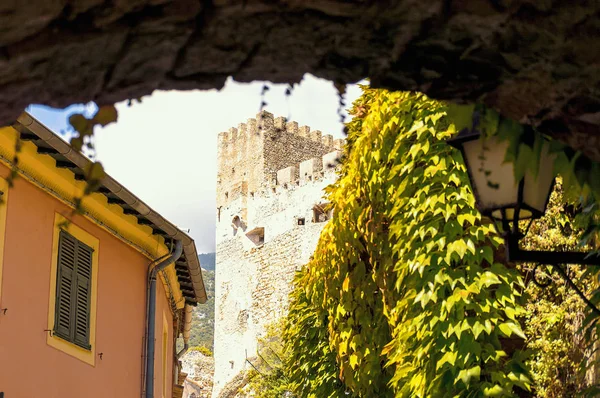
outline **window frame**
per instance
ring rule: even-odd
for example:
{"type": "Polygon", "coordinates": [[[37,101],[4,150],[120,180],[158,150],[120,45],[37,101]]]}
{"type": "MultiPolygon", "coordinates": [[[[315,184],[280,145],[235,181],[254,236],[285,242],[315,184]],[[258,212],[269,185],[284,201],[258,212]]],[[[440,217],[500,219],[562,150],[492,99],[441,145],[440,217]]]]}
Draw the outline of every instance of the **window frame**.
{"type": "Polygon", "coordinates": [[[8,182],[4,178],[0,177],[0,191],[2,194],[3,203],[0,203],[0,308],[2,308],[2,279],[3,273],[4,251],[6,236],[7,213],[9,188],[8,182]]]}
{"type": "MultiPolygon", "coordinates": [[[[53,333],[59,337],[76,345],[85,349],[90,350],[89,333],[90,324],[89,320],[91,308],[91,271],[93,262],[94,250],[63,229],[59,233],[58,257],[60,261],[61,250],[67,250],[66,246],[68,241],[72,241],[73,257],[73,269],[68,271],[70,271],[69,302],[68,316],[69,320],[69,330],[62,332],[59,325],[60,321],[60,299],[62,292],[58,287],[56,291],[55,318],[53,333]],[[79,317],[77,313],[79,306],[78,298],[80,279],[88,279],[85,307],[85,321],[86,325],[85,334],[83,337],[77,334],[78,328],[77,321],[79,317]],[[80,266],[85,264],[80,263],[79,258],[80,254],[86,254],[89,258],[89,276],[87,276],[80,271],[80,266]]],[[[59,261],[57,268],[57,286],[61,286],[58,280],[59,278],[65,278],[64,271],[59,261]]]]}
{"type": "Polygon", "coordinates": [[[50,273],[49,305],[48,316],[48,328],[47,345],[55,348],[92,366],[95,366],[96,346],[95,342],[96,334],[97,285],[98,278],[99,240],[88,232],[73,223],[74,222],[57,213],[55,215],[53,235],[52,258],[50,273]],[[55,328],[58,270],[58,260],[61,231],[64,231],[85,245],[92,249],[92,260],[89,304],[89,330],[88,339],[89,349],[68,340],[52,332],[55,328]]]}
{"type": "Polygon", "coordinates": [[[318,203],[313,206],[312,211],[313,215],[312,220],[313,223],[323,223],[327,222],[333,218],[333,208],[330,202],[324,202],[322,203],[318,203]],[[320,215],[325,215],[325,220],[319,220],[320,215]]]}

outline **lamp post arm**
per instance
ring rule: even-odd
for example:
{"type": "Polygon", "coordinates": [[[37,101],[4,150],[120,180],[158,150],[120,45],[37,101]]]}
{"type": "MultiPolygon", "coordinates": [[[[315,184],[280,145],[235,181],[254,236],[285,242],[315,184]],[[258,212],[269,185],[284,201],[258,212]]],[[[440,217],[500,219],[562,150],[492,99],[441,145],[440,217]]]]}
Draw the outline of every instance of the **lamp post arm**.
{"type": "Polygon", "coordinates": [[[562,264],[600,265],[600,257],[582,252],[557,252],[520,250],[518,243],[518,239],[512,236],[506,236],[505,242],[507,258],[509,262],[525,262],[550,265],[555,269],[566,282],[595,314],[600,318],[600,309],[587,298],[584,293],[574,282],[568,275],[562,264]]]}
{"type": "Polygon", "coordinates": [[[586,297],[584,293],[574,282],[567,274],[564,268],[561,265],[557,264],[552,267],[557,270],[557,271],[567,283],[578,295],[586,304],[596,315],[596,316],[600,317],[600,309],[595,305],[586,297]]]}
{"type": "Polygon", "coordinates": [[[592,265],[600,265],[600,258],[595,255],[589,255],[589,253],[575,252],[562,252],[540,251],[533,251],[517,249],[518,250],[510,249],[509,252],[509,261],[514,262],[525,262],[540,263],[550,265],[569,264],[592,265]]]}
{"type": "Polygon", "coordinates": [[[505,242],[507,258],[509,262],[524,262],[539,263],[549,265],[571,264],[590,265],[600,265],[600,257],[594,254],[582,252],[565,252],[549,251],[527,250],[523,250],[519,248],[518,241],[514,236],[505,237],[505,242]]]}

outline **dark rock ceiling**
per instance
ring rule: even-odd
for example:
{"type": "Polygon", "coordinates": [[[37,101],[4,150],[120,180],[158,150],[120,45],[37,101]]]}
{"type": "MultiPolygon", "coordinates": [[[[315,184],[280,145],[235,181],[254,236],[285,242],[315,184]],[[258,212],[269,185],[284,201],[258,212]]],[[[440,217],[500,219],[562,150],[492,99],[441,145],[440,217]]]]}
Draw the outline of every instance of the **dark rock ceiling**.
{"type": "Polygon", "coordinates": [[[536,126],[600,161],[600,1],[516,0],[387,0],[211,0],[9,0],[0,2],[0,123],[10,123],[29,103],[42,103],[57,107],[92,100],[102,104],[140,97],[158,89],[182,90],[220,88],[229,75],[238,81],[267,80],[274,82],[298,82],[306,72],[341,83],[351,83],[370,76],[372,86],[403,90],[418,90],[436,98],[459,102],[482,101],[508,117],[536,126]]]}

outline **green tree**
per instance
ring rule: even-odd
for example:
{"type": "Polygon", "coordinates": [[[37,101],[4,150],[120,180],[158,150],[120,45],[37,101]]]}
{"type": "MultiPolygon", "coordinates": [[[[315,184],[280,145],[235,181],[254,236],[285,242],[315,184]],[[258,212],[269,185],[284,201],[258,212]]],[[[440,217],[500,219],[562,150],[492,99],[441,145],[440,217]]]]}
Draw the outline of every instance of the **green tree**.
{"type": "Polygon", "coordinates": [[[213,271],[202,269],[203,280],[205,284],[208,299],[206,303],[197,306],[194,310],[192,317],[192,322],[189,343],[190,347],[205,347],[208,351],[212,352],[214,343],[214,318],[215,298],[214,294],[215,290],[215,286],[214,282],[215,278],[215,271],[213,271]]]}
{"type": "MultiPolygon", "coordinates": [[[[545,268],[538,269],[536,278],[543,284],[553,282],[546,287],[540,287],[533,283],[535,265],[525,264],[521,268],[528,282],[526,291],[527,297],[525,324],[525,332],[527,336],[527,347],[533,352],[529,364],[532,371],[535,395],[543,398],[580,397],[590,385],[590,381],[586,379],[586,368],[581,364],[586,364],[591,354],[581,329],[586,311],[586,305],[577,295],[558,275],[545,268]]],[[[523,248],[531,250],[577,250],[581,231],[574,228],[574,207],[564,202],[562,179],[558,179],[555,189],[550,198],[546,214],[539,220],[533,222],[523,242],[523,248]]],[[[585,277],[582,268],[575,266],[569,266],[569,274],[588,297],[592,289],[591,278],[585,277]]]]}

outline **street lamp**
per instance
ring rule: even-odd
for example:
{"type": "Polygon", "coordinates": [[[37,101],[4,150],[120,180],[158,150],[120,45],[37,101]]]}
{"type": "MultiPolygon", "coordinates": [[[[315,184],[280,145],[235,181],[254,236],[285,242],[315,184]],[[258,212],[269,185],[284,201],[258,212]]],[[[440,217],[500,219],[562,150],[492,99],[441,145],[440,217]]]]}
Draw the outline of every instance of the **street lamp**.
{"type": "Polygon", "coordinates": [[[528,262],[537,264],[534,270],[534,281],[541,286],[547,286],[536,279],[535,272],[540,265],[551,265],[599,316],[600,312],[584,295],[569,277],[563,264],[577,264],[600,265],[599,257],[588,253],[574,252],[532,251],[519,249],[519,240],[525,235],[519,231],[519,221],[538,219],[545,213],[549,198],[553,188],[555,179],[554,168],[554,157],[549,151],[549,142],[545,141],[542,147],[537,175],[528,169],[520,180],[516,180],[513,163],[504,161],[509,144],[507,140],[502,141],[497,136],[487,137],[474,129],[465,129],[447,142],[461,151],[468,173],[475,198],[477,209],[502,227],[502,235],[505,241],[506,257],[509,262],[528,262]]]}

